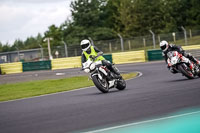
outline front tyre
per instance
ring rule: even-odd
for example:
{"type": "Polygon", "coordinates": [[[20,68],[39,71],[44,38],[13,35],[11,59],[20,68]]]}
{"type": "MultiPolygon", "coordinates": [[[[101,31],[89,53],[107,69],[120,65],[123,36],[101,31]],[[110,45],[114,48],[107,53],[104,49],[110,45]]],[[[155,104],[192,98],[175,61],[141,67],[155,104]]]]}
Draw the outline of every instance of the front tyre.
{"type": "Polygon", "coordinates": [[[98,89],[103,93],[107,93],[109,91],[109,87],[107,81],[104,79],[100,80],[98,76],[96,75],[94,76],[92,76],[92,78],[93,82],[98,89]]]}
{"type": "Polygon", "coordinates": [[[187,69],[189,69],[186,65],[182,64],[177,66],[179,67],[178,68],[181,73],[189,79],[194,79],[194,74],[189,70],[187,69]]]}
{"type": "Polygon", "coordinates": [[[123,78],[117,81],[117,86],[115,87],[119,90],[124,90],[126,87],[126,83],[124,79],[123,78]]]}

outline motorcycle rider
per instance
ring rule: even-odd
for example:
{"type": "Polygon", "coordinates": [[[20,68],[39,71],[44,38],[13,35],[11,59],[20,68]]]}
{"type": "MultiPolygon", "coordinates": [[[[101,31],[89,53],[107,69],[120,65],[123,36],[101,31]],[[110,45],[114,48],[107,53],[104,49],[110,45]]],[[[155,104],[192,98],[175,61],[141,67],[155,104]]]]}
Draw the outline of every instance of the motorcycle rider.
{"type": "MultiPolygon", "coordinates": [[[[195,58],[189,53],[186,53],[185,50],[183,50],[181,46],[177,46],[174,44],[170,44],[166,41],[164,40],[160,42],[160,47],[163,52],[164,53],[162,53],[165,59],[166,64],[167,62],[167,58],[168,60],[167,53],[171,51],[176,51],[181,54],[195,63],[200,66],[200,61],[199,61],[195,58]]],[[[173,73],[177,73],[175,70],[170,68],[170,66],[167,66],[169,70],[173,73]]],[[[190,67],[191,69],[191,66],[190,67]]]]}
{"type": "Polygon", "coordinates": [[[113,67],[113,65],[109,62],[111,61],[104,60],[106,59],[102,56],[103,54],[103,52],[99,50],[96,46],[92,46],[90,41],[86,39],[82,40],[80,44],[81,46],[82,52],[83,50],[82,55],[82,59],[81,57],[82,64],[86,62],[89,58],[93,58],[97,56],[99,56],[96,60],[96,61],[100,60],[102,61],[102,65],[106,66],[109,70],[116,74],[115,77],[116,78],[121,78],[121,76],[117,68],[113,67]]]}

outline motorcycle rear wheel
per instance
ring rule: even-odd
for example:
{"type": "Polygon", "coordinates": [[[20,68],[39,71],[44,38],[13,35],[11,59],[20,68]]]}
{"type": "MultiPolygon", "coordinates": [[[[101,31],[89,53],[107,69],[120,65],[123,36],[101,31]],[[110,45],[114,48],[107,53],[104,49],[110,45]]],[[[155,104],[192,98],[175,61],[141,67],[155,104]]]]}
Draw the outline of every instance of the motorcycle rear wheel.
{"type": "Polygon", "coordinates": [[[96,75],[92,77],[93,82],[98,89],[103,93],[107,93],[109,91],[109,87],[107,81],[104,79],[100,80],[98,76],[96,75]]]}
{"type": "Polygon", "coordinates": [[[182,64],[180,65],[178,65],[179,72],[180,70],[181,72],[181,73],[189,79],[194,79],[194,74],[190,71],[188,71],[186,67],[182,64]]]}
{"type": "Polygon", "coordinates": [[[119,90],[124,90],[126,87],[126,83],[124,79],[123,78],[121,79],[118,81],[117,80],[117,84],[116,88],[119,90]]]}
{"type": "MultiPolygon", "coordinates": [[[[198,72],[197,73],[198,77],[200,77],[200,71],[198,72]]],[[[200,67],[197,68],[200,70],[200,67]]]]}
{"type": "Polygon", "coordinates": [[[200,77],[200,71],[198,74],[198,77],[200,77]]]}

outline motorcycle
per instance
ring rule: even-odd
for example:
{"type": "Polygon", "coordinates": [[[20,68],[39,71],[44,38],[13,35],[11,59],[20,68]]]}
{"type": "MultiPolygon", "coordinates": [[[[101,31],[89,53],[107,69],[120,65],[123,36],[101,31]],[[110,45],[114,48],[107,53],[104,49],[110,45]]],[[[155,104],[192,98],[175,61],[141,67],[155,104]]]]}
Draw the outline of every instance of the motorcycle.
{"type": "Polygon", "coordinates": [[[184,56],[176,51],[171,51],[167,53],[168,59],[167,58],[168,66],[172,69],[177,73],[182,73],[183,75],[184,76],[188,78],[189,79],[193,79],[197,76],[199,76],[200,78],[200,70],[199,66],[194,63],[184,56]]]}
{"type": "MultiPolygon", "coordinates": [[[[93,82],[96,87],[103,93],[107,93],[112,88],[117,88],[119,90],[124,90],[126,88],[126,84],[125,80],[121,77],[122,78],[116,78],[116,75],[112,72],[105,66],[102,65],[102,61],[94,61],[101,55],[99,55],[95,57],[91,57],[84,63],[83,64],[83,69],[86,73],[90,73],[90,80],[91,78],[93,82]]],[[[114,65],[113,67],[115,67],[114,65]]]]}

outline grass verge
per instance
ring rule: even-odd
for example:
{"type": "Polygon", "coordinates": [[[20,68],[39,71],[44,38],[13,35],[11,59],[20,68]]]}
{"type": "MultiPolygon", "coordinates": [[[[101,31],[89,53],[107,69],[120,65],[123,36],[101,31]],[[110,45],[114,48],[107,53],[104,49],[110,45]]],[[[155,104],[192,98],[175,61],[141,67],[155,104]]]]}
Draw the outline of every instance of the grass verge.
{"type": "MultiPolygon", "coordinates": [[[[93,83],[90,79],[88,82],[88,76],[79,76],[77,77],[72,77],[63,79],[49,80],[34,81],[28,82],[19,83],[9,84],[4,84],[0,85],[0,101],[4,101],[11,100],[36,96],[53,93],[59,92],[72,90],[86,87],[93,86],[93,83]]],[[[122,74],[123,78],[125,79],[129,79],[137,76],[137,73],[130,73],[128,74],[122,74]]]]}

